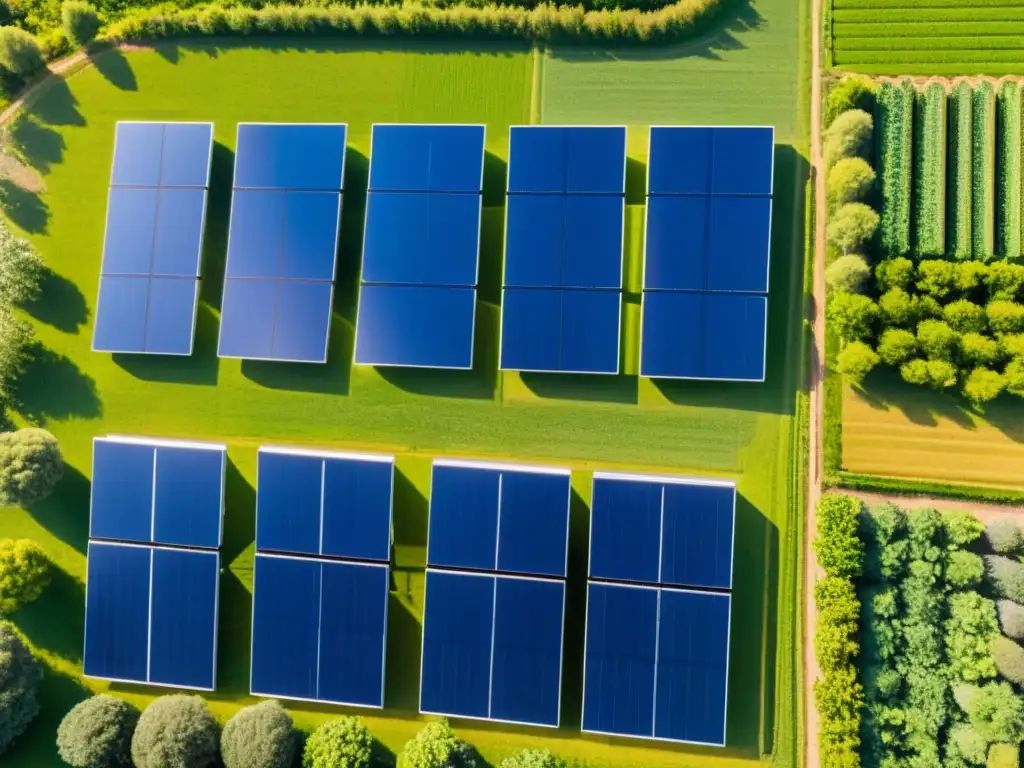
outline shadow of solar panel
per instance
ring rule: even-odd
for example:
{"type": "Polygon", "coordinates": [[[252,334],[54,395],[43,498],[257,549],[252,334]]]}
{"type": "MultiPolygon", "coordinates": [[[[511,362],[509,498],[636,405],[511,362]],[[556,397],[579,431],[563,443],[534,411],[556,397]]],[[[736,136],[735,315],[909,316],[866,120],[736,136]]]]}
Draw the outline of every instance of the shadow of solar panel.
{"type": "Polygon", "coordinates": [[[375,124],[372,129],[369,186],[370,191],[415,192],[480,192],[482,188],[485,125],[375,124]]]}

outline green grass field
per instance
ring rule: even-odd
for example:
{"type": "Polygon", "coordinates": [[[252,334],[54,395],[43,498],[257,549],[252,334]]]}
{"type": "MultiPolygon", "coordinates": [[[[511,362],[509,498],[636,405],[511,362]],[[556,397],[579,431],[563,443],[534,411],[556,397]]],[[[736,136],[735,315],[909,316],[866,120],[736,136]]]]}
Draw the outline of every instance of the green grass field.
{"type": "Polygon", "coordinates": [[[880,74],[961,75],[980,74],[999,75],[1020,73],[1024,57],[1024,0],[858,0],[830,0],[832,4],[831,25],[834,64],[837,68],[880,74]]]}
{"type": "MultiPolygon", "coordinates": [[[[4,762],[5,766],[56,766],[55,726],[71,704],[107,684],[80,678],[91,439],[99,434],[126,433],[222,440],[230,446],[220,620],[218,690],[210,702],[222,720],[247,702],[255,491],[255,452],[261,444],[299,444],[395,452],[398,456],[395,505],[396,585],[389,611],[386,711],[361,715],[386,748],[396,753],[421,724],[416,712],[430,457],[441,454],[552,462],[573,467],[573,506],[562,728],[550,731],[456,721],[456,727],[492,764],[519,748],[541,745],[596,766],[749,766],[774,749],[780,765],[796,765],[800,722],[798,564],[801,504],[796,407],[800,353],[806,129],[792,121],[776,155],[768,382],[763,385],[658,384],[629,375],[615,377],[525,376],[495,373],[507,126],[553,115],[552,80],[534,65],[557,69],[561,93],[570,94],[571,66],[510,45],[456,50],[437,44],[353,45],[300,41],[251,47],[231,44],[160,46],[156,51],[109,52],[66,82],[57,80],[34,101],[12,129],[13,146],[42,174],[47,190],[36,195],[5,179],[0,184],[6,214],[30,235],[51,268],[42,299],[30,309],[39,342],[35,361],[20,383],[17,423],[43,425],[58,435],[69,470],[54,497],[28,510],[5,509],[0,534],[40,540],[60,568],[45,596],[14,617],[50,668],[43,687],[43,714],[4,762]],[[596,467],[624,467],[730,476],[739,480],[728,749],[716,750],[583,736],[579,733],[583,613],[590,472],[596,467]],[[488,128],[480,302],[474,369],[467,372],[350,368],[370,125],[387,121],[485,122],[488,128]],[[350,130],[340,264],[328,364],[312,366],[218,360],[215,351],[237,121],[347,121],[350,130]],[[217,129],[196,350],[191,359],[159,359],[90,353],[91,318],[97,286],[114,122],[119,119],[214,120],[217,129]]],[[[751,122],[789,118],[797,112],[797,10],[776,2],[777,28],[792,38],[791,82],[772,71],[759,90],[735,77],[736,95],[720,104],[713,91],[691,107],[692,121],[726,123],[739,120],[729,106],[759,92],[751,122]]],[[[645,131],[632,130],[624,370],[636,370],[637,268],[641,259],[645,131]]],[[[607,121],[641,126],[653,116],[629,110],[629,93],[609,92],[607,121]]],[[[299,723],[311,726],[342,710],[300,704],[291,710],[299,723]]],[[[697,54],[679,60],[674,76],[682,83],[707,63],[697,54]]],[[[115,684],[116,693],[144,705],[157,690],[115,684]]],[[[749,29],[751,71],[757,67],[754,44],[770,27],[749,29]]]]}

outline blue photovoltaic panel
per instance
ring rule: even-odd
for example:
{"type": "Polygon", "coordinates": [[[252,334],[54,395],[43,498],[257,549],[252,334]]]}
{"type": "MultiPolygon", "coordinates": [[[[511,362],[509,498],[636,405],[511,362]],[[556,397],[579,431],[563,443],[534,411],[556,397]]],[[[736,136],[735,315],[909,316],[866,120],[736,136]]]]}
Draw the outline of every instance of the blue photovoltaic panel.
{"type": "Polygon", "coordinates": [[[191,354],[198,295],[198,281],[178,278],[151,278],[136,276],[101,276],[93,341],[94,351],[125,352],[147,352],[157,354],[191,354]]]}
{"type": "Polygon", "coordinates": [[[111,179],[111,186],[154,187],[195,187],[204,188],[208,186],[212,143],[212,123],[165,123],[117,122],[114,155],[111,179]]]}
{"type": "Polygon", "coordinates": [[[772,200],[766,197],[712,197],[710,203],[709,230],[705,289],[711,291],[728,291],[758,293],[767,293],[772,200]]]}
{"type": "Polygon", "coordinates": [[[772,194],[773,170],[774,130],[770,127],[721,127],[715,129],[713,143],[711,194],[717,195],[760,195],[767,196],[772,194]]]}
{"type": "Polygon", "coordinates": [[[358,310],[355,362],[359,364],[471,369],[472,365],[476,290],[471,288],[379,285],[365,284],[361,287],[358,310]]]}
{"type": "Polygon", "coordinates": [[[429,566],[489,570],[564,578],[566,573],[570,476],[566,470],[546,470],[497,465],[435,461],[432,470],[427,560],[429,566]]]}
{"type": "Polygon", "coordinates": [[[631,736],[653,736],[656,665],[658,594],[656,589],[601,584],[591,582],[588,587],[584,671],[584,685],[582,729],[586,731],[631,736]]]}
{"type": "Polygon", "coordinates": [[[509,195],[507,201],[505,285],[509,287],[555,287],[616,289],[621,288],[624,196],[546,195],[509,195]]]}
{"type": "Polygon", "coordinates": [[[705,294],[648,292],[644,295],[642,332],[641,375],[655,377],[763,381],[765,376],[766,297],[740,294],[705,294]]]}
{"type": "Polygon", "coordinates": [[[152,537],[153,485],[155,448],[151,445],[118,442],[97,438],[93,444],[93,477],[91,487],[90,537],[143,542],[150,542],[152,537]]]}
{"type": "Polygon", "coordinates": [[[150,353],[187,355],[191,353],[199,288],[198,281],[175,278],[154,278],[149,280],[149,301],[148,314],[145,326],[146,332],[145,350],[150,353]]]}
{"type": "Polygon", "coordinates": [[[657,696],[655,706],[654,737],[658,738],[720,746],[725,746],[728,658],[731,600],[730,595],[680,591],[664,589],[660,591],[660,606],[658,622],[657,696]]]}
{"type": "Polygon", "coordinates": [[[736,491],[734,485],[708,485],[681,483],[665,483],[659,583],[686,586],[732,589],[732,577],[736,491]]]}
{"type": "Polygon", "coordinates": [[[557,727],[559,716],[565,589],[564,582],[428,570],[425,602],[420,712],[557,727]]]}
{"type": "Polygon", "coordinates": [[[343,124],[276,124],[242,123],[238,125],[234,186],[236,189],[247,188],[338,191],[343,190],[343,181],[347,126],[343,124]]]}
{"type": "Polygon", "coordinates": [[[715,129],[708,127],[684,127],[652,126],[650,130],[648,164],[648,194],[653,195],[707,195],[711,193],[711,182],[712,146],[715,129]]]}
{"type": "Polygon", "coordinates": [[[271,359],[273,355],[274,322],[275,316],[271,308],[276,304],[277,281],[269,280],[226,279],[222,301],[218,355],[251,359],[271,359]],[[231,322],[224,322],[228,318],[236,318],[231,322]]]}
{"type": "Polygon", "coordinates": [[[390,558],[393,458],[260,449],[258,462],[257,523],[256,550],[386,561],[390,558]]]}
{"type": "Polygon", "coordinates": [[[88,548],[85,631],[83,660],[84,672],[87,676],[127,681],[145,682],[147,678],[149,603],[150,549],[142,547],[131,547],[90,542],[88,548]]]}
{"type": "Polygon", "coordinates": [[[617,291],[537,289],[520,289],[506,288],[503,292],[502,313],[501,368],[507,370],[616,374],[619,369],[619,351],[621,294],[617,291]]]}
{"type": "Polygon", "coordinates": [[[730,607],[730,595],[592,583],[588,587],[583,723],[583,731],[724,746],[725,740],[730,607]]]}
{"type": "Polygon", "coordinates": [[[388,590],[388,566],[255,555],[251,688],[253,694],[372,707],[383,707],[383,692],[388,590]]]}
{"type": "Polygon", "coordinates": [[[154,188],[140,189],[112,187],[109,191],[102,270],[104,274],[147,275],[152,272],[153,250],[158,200],[161,190],[154,188]]]}
{"type": "Polygon", "coordinates": [[[510,143],[508,193],[624,194],[626,128],[613,126],[513,126],[510,130],[510,143]]]}
{"type": "Polygon", "coordinates": [[[644,276],[644,290],[705,290],[707,286],[709,197],[679,195],[675,196],[650,196],[647,202],[647,210],[644,276]]]}
{"type": "Polygon", "coordinates": [[[369,181],[369,190],[374,191],[437,192],[481,192],[482,186],[485,128],[481,125],[375,124],[372,130],[371,159],[369,181]]]}
{"type": "Polygon", "coordinates": [[[595,474],[593,481],[591,512],[589,572],[590,578],[655,583],[659,580],[659,552],[661,544],[662,484],[658,482],[648,482],[607,477],[595,474]]]}
{"type": "Polygon", "coordinates": [[[472,287],[476,286],[482,199],[481,195],[372,192],[368,193],[362,279],[369,283],[414,284],[472,287]]]}

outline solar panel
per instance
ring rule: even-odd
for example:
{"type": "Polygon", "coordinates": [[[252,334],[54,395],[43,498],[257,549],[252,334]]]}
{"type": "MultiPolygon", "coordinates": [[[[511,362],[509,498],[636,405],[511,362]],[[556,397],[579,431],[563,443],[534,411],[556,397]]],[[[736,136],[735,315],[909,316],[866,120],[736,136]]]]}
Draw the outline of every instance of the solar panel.
{"type": "Polygon", "coordinates": [[[650,133],[648,168],[648,194],[653,195],[771,195],[773,179],[774,128],[768,127],[651,126],[650,133]]]}
{"type": "Polygon", "coordinates": [[[88,546],[85,634],[83,657],[84,672],[87,676],[110,680],[214,691],[216,676],[216,648],[220,555],[215,552],[164,548],[91,541],[88,546]]]}
{"type": "Polygon", "coordinates": [[[481,125],[375,125],[373,132],[354,361],[360,365],[471,369],[472,365],[481,219],[485,127],[481,125]]]}
{"type": "Polygon", "coordinates": [[[442,460],[435,460],[432,471],[427,557],[428,566],[487,570],[566,578],[570,486],[570,470],[563,469],[442,460]]]}
{"type": "Polygon", "coordinates": [[[226,447],[221,445],[113,436],[95,438],[93,445],[93,479],[91,487],[90,538],[96,538],[216,549],[221,544],[226,460],[226,447]]]}
{"type": "Polygon", "coordinates": [[[724,747],[725,743],[731,596],[724,594],[595,583],[588,585],[586,640],[584,668],[583,731],[640,737],[724,747]]]}
{"type": "Polygon", "coordinates": [[[93,351],[187,355],[192,353],[202,244],[212,152],[212,123],[153,123],[119,122],[117,126],[105,231],[103,257],[92,347],[93,351]]]}
{"type": "Polygon", "coordinates": [[[326,361],[341,211],[347,126],[343,124],[274,124],[240,123],[238,129],[235,173],[218,353],[221,357],[321,363],[326,361]]]}
{"type": "Polygon", "coordinates": [[[256,553],[254,569],[251,686],[252,694],[376,708],[383,707],[388,590],[388,565],[286,557],[256,553]]]}
{"type": "Polygon", "coordinates": [[[512,126],[510,130],[508,193],[625,194],[626,128],[622,126],[512,126]]]}
{"type": "Polygon", "coordinates": [[[559,721],[565,594],[564,581],[428,570],[425,596],[420,712],[555,727],[559,721]]]}
{"type": "Polygon", "coordinates": [[[735,511],[735,486],[733,482],[664,476],[626,475],[596,472],[593,479],[590,539],[590,578],[657,584],[730,589],[732,584],[733,534],[735,511]]]}
{"type": "Polygon", "coordinates": [[[394,458],[389,456],[310,451],[283,448],[261,447],[258,454],[256,550],[370,560],[388,561],[390,556],[394,458]]]}

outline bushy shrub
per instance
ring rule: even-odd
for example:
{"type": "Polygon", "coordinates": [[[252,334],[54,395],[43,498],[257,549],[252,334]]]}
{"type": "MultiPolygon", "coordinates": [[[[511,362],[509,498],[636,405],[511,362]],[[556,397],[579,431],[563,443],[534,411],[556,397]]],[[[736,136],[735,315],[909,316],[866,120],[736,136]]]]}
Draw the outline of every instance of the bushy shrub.
{"type": "Polygon", "coordinates": [[[979,555],[963,550],[956,550],[949,554],[946,571],[946,581],[955,588],[968,588],[978,586],[984,577],[985,569],[983,560],[979,555]]]}
{"type": "Polygon", "coordinates": [[[878,355],[882,362],[893,367],[897,367],[915,355],[917,350],[917,343],[915,335],[907,330],[899,328],[889,328],[881,334],[877,350],[878,355]]]}
{"type": "Polygon", "coordinates": [[[858,293],[865,282],[870,276],[870,269],[861,255],[847,254],[836,259],[826,270],[826,281],[831,290],[853,293],[858,293]]]}
{"type": "Polygon", "coordinates": [[[879,314],[878,307],[866,296],[842,292],[834,292],[830,295],[826,309],[826,315],[829,326],[842,341],[864,340],[871,336],[879,314]]]}
{"type": "Polygon", "coordinates": [[[948,510],[942,516],[942,522],[947,541],[947,547],[950,553],[968,546],[981,539],[985,526],[975,515],[965,510],[948,510]]]}
{"type": "Polygon", "coordinates": [[[955,282],[956,289],[963,294],[980,296],[978,289],[985,284],[990,266],[982,262],[970,261],[962,261],[954,264],[955,282]]]}
{"type": "Polygon", "coordinates": [[[990,745],[987,759],[986,768],[1019,768],[1019,753],[1020,749],[1018,745],[1014,744],[995,743],[990,745]]]}
{"type": "Polygon", "coordinates": [[[62,27],[67,38],[76,46],[80,47],[86,45],[94,39],[101,26],[99,17],[95,9],[86,0],[64,0],[61,11],[62,15],[62,27]]]}
{"type": "Polygon", "coordinates": [[[1024,331],[1024,306],[1008,301],[992,301],[986,307],[986,312],[990,329],[996,333],[1015,334],[1024,331]]]}
{"type": "Polygon", "coordinates": [[[818,613],[815,632],[815,655],[823,676],[814,683],[814,697],[819,716],[819,740],[823,765],[832,768],[859,765],[858,750],[860,743],[861,713],[864,698],[853,661],[858,652],[858,620],[860,607],[853,584],[849,579],[827,576],[815,584],[814,595],[818,613]]]}
{"type": "Polygon", "coordinates": [[[76,768],[131,768],[131,742],[140,714],[138,709],[125,701],[106,694],[99,694],[84,700],[71,709],[61,722],[57,732],[57,744],[61,760],[76,768]]]}
{"type": "Polygon", "coordinates": [[[18,610],[21,606],[37,599],[50,582],[50,562],[44,550],[33,541],[26,539],[2,539],[0,543],[0,615],[8,615],[18,610]]]}
{"type": "Polygon", "coordinates": [[[64,464],[57,440],[47,430],[27,428],[14,432],[0,433],[0,504],[27,506],[50,495],[63,475],[64,464]]]}
{"type": "Polygon", "coordinates": [[[958,682],[976,682],[996,677],[996,667],[992,652],[992,642],[999,633],[994,602],[973,591],[952,594],[949,603],[949,616],[945,622],[945,644],[951,678],[958,682]]]}
{"type": "Polygon", "coordinates": [[[1002,360],[1002,352],[998,343],[994,340],[979,333],[969,332],[964,334],[960,341],[960,349],[962,358],[968,365],[993,368],[1002,360]]]}
{"type": "Polygon", "coordinates": [[[826,101],[825,120],[826,124],[830,124],[843,113],[849,110],[862,110],[869,115],[874,109],[877,87],[874,81],[867,77],[859,76],[853,76],[841,80],[830,88],[826,101]]]}
{"type": "Polygon", "coordinates": [[[1002,599],[996,602],[1000,628],[1004,635],[1015,640],[1024,640],[1024,606],[1010,600],[1002,599]]]}
{"type": "Polygon", "coordinates": [[[1013,640],[1000,634],[994,637],[992,641],[992,654],[998,671],[1001,676],[1018,685],[1024,685],[1024,649],[1013,640]]]}
{"type": "Polygon", "coordinates": [[[868,163],[861,157],[847,157],[836,162],[828,172],[827,191],[828,200],[834,206],[852,202],[864,202],[870,194],[874,185],[876,176],[874,171],[868,163]]]}
{"type": "Polygon", "coordinates": [[[982,367],[976,367],[968,374],[963,387],[963,393],[967,400],[973,404],[979,406],[996,398],[1003,391],[1005,384],[1003,377],[998,372],[982,367]]]}
{"type": "Polygon", "coordinates": [[[13,399],[13,385],[19,375],[23,373],[30,357],[29,350],[33,335],[32,326],[21,320],[7,307],[0,305],[0,407],[10,405],[13,399]]]}
{"type": "Polygon", "coordinates": [[[862,539],[866,544],[864,552],[864,572],[875,581],[891,581],[902,575],[906,565],[908,553],[908,543],[906,539],[907,521],[905,513],[895,504],[884,502],[870,508],[862,515],[861,522],[862,539]]]}
{"type": "Polygon", "coordinates": [[[872,208],[862,203],[848,203],[839,207],[831,217],[827,227],[827,239],[845,253],[863,250],[864,246],[872,240],[878,227],[879,221],[879,216],[872,208]]]}
{"type": "Polygon", "coordinates": [[[942,360],[928,360],[914,359],[903,364],[900,368],[901,377],[908,383],[920,385],[926,385],[938,390],[949,389],[957,384],[957,369],[952,363],[942,360]]]}
{"type": "Polygon", "coordinates": [[[948,222],[947,255],[958,260],[970,259],[972,254],[972,143],[973,117],[971,88],[967,82],[961,81],[954,86],[949,98],[949,163],[948,174],[950,181],[948,201],[948,222]]]}
{"type": "Polygon", "coordinates": [[[951,361],[956,355],[958,350],[959,338],[956,332],[945,322],[930,319],[919,322],[917,330],[917,340],[919,349],[931,360],[951,361]]]}
{"type": "Polygon", "coordinates": [[[1024,397],[1024,357],[1014,357],[1007,365],[1004,371],[1004,381],[1006,391],[1013,395],[1020,397],[1024,397]]]}
{"type": "Polygon", "coordinates": [[[905,328],[915,326],[920,316],[920,301],[915,301],[916,297],[912,297],[904,290],[898,287],[894,287],[885,293],[879,298],[878,307],[883,325],[887,327],[901,327],[905,328]]]}
{"type": "Polygon", "coordinates": [[[982,333],[986,328],[987,322],[985,312],[983,308],[969,301],[961,299],[946,305],[943,309],[944,320],[959,334],[972,333],[982,333]]]}
{"type": "Polygon", "coordinates": [[[555,755],[546,749],[524,749],[513,756],[503,759],[498,768],[568,768],[568,763],[563,759],[555,755]]]}
{"type": "Polygon", "coordinates": [[[984,559],[986,564],[986,580],[996,595],[1024,604],[1024,564],[1001,555],[985,555],[984,559]]]}
{"type": "Polygon", "coordinates": [[[980,765],[984,763],[987,755],[988,743],[973,727],[966,723],[958,723],[951,728],[949,735],[951,746],[955,748],[955,752],[973,765],[980,765]]]}
{"type": "Polygon", "coordinates": [[[858,156],[863,157],[869,150],[873,132],[873,120],[870,114],[858,109],[846,111],[835,119],[825,132],[823,150],[829,166],[844,158],[858,156]]]}
{"type": "Polygon", "coordinates": [[[4,754],[16,739],[21,736],[38,714],[40,709],[37,693],[42,676],[42,670],[10,622],[0,620],[0,755],[4,754]]]}
{"type": "Polygon", "coordinates": [[[982,686],[970,685],[959,685],[954,690],[954,698],[967,715],[970,723],[988,743],[1001,742],[1019,743],[1024,735],[1024,703],[1007,682],[989,682],[982,686]]]}
{"type": "Polygon", "coordinates": [[[859,384],[864,378],[878,363],[880,358],[870,346],[861,341],[854,341],[845,345],[843,349],[839,352],[836,359],[837,371],[853,384],[859,384]]]}
{"type": "Polygon", "coordinates": [[[1024,334],[1020,333],[1014,333],[1010,334],[1004,334],[999,337],[999,341],[1000,347],[1006,356],[1013,357],[1024,358],[1024,334]]]}
{"type": "Polygon", "coordinates": [[[916,96],[919,118],[915,121],[914,148],[915,165],[914,182],[915,186],[914,205],[915,251],[922,256],[943,256],[945,251],[946,133],[946,95],[944,86],[934,81],[916,96]]]}
{"type": "Polygon", "coordinates": [[[473,748],[455,736],[446,719],[429,723],[406,744],[398,760],[398,768],[475,768],[476,762],[473,748]]]}
{"type": "Polygon", "coordinates": [[[819,563],[828,575],[843,578],[855,578],[861,575],[864,546],[859,534],[860,516],[864,508],[863,503],[855,497],[839,493],[825,493],[818,502],[816,519],[817,533],[813,546],[819,563]]]}
{"type": "Polygon", "coordinates": [[[303,768],[367,768],[371,763],[373,738],[369,730],[361,720],[355,717],[345,716],[328,721],[317,728],[306,741],[303,757],[303,768]]]}
{"type": "Polygon", "coordinates": [[[15,26],[1,26],[0,31],[0,64],[21,77],[26,78],[40,71],[44,66],[44,61],[41,49],[35,37],[29,33],[15,26]]]}
{"type": "Polygon", "coordinates": [[[1017,264],[998,261],[988,265],[983,277],[983,282],[988,291],[991,300],[1016,301],[1020,298],[1024,285],[1024,266],[1017,264]]]}
{"type": "Polygon", "coordinates": [[[296,740],[294,736],[292,719],[277,701],[266,701],[240,710],[225,724],[220,740],[221,755],[225,768],[292,768],[296,758],[296,740]]]}
{"type": "Polygon", "coordinates": [[[1008,555],[1021,553],[1024,549],[1024,533],[1017,522],[1013,517],[1007,516],[996,518],[986,527],[983,534],[986,545],[995,553],[1008,555]]]}
{"type": "Polygon", "coordinates": [[[201,697],[186,695],[170,695],[155,699],[140,716],[132,741],[131,755],[136,768],[211,768],[217,764],[219,757],[219,727],[201,697]]]}
{"type": "Polygon", "coordinates": [[[33,247],[28,241],[13,234],[7,224],[0,219],[0,304],[12,306],[31,301],[39,296],[45,265],[33,247]]]}
{"type": "Polygon", "coordinates": [[[915,275],[915,265],[910,259],[903,257],[897,257],[884,260],[878,263],[875,268],[876,280],[880,291],[885,292],[895,288],[906,290],[914,283],[915,275]]]}
{"type": "Polygon", "coordinates": [[[915,287],[922,293],[931,296],[940,301],[944,300],[957,290],[957,273],[956,266],[952,262],[937,260],[923,260],[918,265],[918,279],[915,287]]]}

